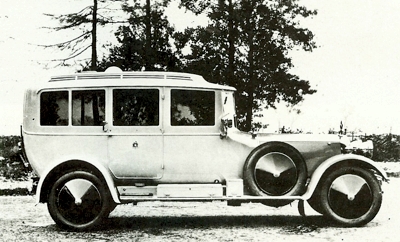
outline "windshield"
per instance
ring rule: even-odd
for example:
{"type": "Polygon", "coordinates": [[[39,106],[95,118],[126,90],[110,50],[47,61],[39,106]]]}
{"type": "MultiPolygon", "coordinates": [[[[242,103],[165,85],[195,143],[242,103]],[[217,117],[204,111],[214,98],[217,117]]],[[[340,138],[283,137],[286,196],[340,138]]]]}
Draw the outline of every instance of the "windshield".
{"type": "Polygon", "coordinates": [[[234,94],[233,92],[225,91],[223,93],[222,91],[223,110],[223,114],[222,119],[226,119],[234,121],[233,122],[233,126],[236,127],[236,119],[235,105],[234,94]]]}

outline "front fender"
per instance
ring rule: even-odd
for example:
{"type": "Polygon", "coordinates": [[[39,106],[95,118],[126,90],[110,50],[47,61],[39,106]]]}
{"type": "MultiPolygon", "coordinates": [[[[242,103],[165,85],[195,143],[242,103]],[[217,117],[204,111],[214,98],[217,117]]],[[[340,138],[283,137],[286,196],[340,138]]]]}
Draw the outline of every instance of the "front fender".
{"type": "Polygon", "coordinates": [[[385,182],[389,180],[385,171],[381,167],[377,166],[374,161],[366,157],[358,155],[352,154],[341,154],[332,157],[323,162],[314,172],[311,177],[306,193],[302,196],[304,200],[310,199],[316,188],[320,180],[327,170],[335,165],[340,165],[340,163],[347,164],[350,162],[354,162],[358,165],[364,166],[368,168],[368,169],[372,169],[376,171],[382,177],[385,182]]]}
{"type": "MultiPolygon", "coordinates": [[[[96,168],[102,175],[107,185],[111,195],[115,203],[120,203],[120,201],[117,192],[115,188],[114,181],[110,174],[110,172],[103,166],[99,164],[93,162],[87,161],[81,161],[79,162],[87,163],[96,168]]],[[[42,174],[39,180],[36,192],[36,203],[44,202],[46,202],[41,199],[43,191],[43,187],[44,183],[49,176],[50,175],[55,171],[61,166],[72,161],[66,161],[61,163],[54,167],[47,168],[42,174]]]]}

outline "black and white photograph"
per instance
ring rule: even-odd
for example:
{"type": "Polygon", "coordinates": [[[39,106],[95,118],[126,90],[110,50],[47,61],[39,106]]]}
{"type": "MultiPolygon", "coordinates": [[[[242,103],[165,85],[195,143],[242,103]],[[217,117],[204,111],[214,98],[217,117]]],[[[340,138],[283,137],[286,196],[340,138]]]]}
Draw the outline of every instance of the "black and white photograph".
{"type": "Polygon", "coordinates": [[[398,241],[397,229],[400,222],[399,204],[400,196],[400,113],[396,108],[400,98],[396,90],[400,76],[400,1],[248,0],[1,0],[0,8],[0,241],[316,241],[398,241]]]}

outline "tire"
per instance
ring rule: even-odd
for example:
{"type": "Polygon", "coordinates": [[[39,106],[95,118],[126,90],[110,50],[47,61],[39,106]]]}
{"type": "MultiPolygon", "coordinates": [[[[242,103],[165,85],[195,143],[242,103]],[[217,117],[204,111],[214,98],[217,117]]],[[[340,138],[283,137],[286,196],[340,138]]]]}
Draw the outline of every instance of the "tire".
{"type": "Polygon", "coordinates": [[[99,225],[105,217],[107,217],[112,207],[111,198],[108,191],[99,178],[89,172],[81,171],[76,171],[65,174],[58,179],[53,186],[49,194],[47,206],[50,214],[56,224],[63,228],[76,231],[84,231],[92,229],[99,225]]]}
{"type": "MultiPolygon", "coordinates": [[[[285,143],[279,142],[270,142],[260,146],[251,152],[246,161],[244,167],[244,183],[252,195],[261,196],[293,196],[298,195],[304,192],[307,178],[307,170],[305,162],[301,154],[293,147],[285,143]]],[[[283,206],[293,201],[291,200],[270,200],[263,202],[263,204],[276,207],[283,206]]]]}
{"type": "Polygon", "coordinates": [[[342,167],[327,175],[321,186],[321,204],[324,214],[334,221],[344,226],[349,227],[361,226],[366,224],[372,220],[378,213],[382,202],[382,192],[379,182],[371,172],[365,169],[357,167],[342,167]]]}
{"type": "MultiPolygon", "coordinates": [[[[114,211],[118,204],[117,204],[113,201],[111,201],[109,207],[108,208],[108,212],[106,217],[108,217],[109,214],[114,211]]],[[[110,200],[112,200],[111,198],[110,200]]]]}

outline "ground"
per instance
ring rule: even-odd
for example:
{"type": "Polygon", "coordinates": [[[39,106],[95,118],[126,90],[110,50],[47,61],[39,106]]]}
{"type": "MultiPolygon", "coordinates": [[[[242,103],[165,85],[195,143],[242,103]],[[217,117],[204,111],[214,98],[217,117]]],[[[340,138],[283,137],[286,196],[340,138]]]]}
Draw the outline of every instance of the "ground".
{"type": "Polygon", "coordinates": [[[364,241],[392,241],[399,240],[397,228],[400,223],[399,203],[400,199],[400,193],[397,189],[400,185],[400,178],[392,178],[389,184],[384,184],[384,198],[381,210],[375,219],[362,228],[345,228],[339,227],[327,221],[307,206],[305,211],[308,216],[304,218],[297,214],[297,202],[281,208],[273,208],[258,204],[244,204],[239,207],[228,207],[225,202],[197,203],[164,203],[160,202],[140,203],[136,206],[130,204],[118,206],[98,231],[80,233],[63,231],[56,226],[48,213],[46,204],[35,204],[34,196],[0,196],[0,241],[7,241],[148,241],[275,241],[364,241]]]}

